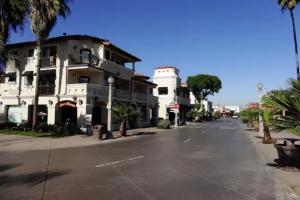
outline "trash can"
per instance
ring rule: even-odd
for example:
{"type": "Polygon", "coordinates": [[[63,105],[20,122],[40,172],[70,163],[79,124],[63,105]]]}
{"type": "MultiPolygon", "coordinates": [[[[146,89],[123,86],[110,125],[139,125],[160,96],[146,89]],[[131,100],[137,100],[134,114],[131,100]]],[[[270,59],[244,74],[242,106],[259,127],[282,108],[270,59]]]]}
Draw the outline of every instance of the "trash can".
{"type": "Polygon", "coordinates": [[[278,161],[282,164],[292,166],[300,166],[300,147],[299,143],[300,141],[299,139],[291,138],[280,138],[276,139],[273,139],[274,146],[277,150],[278,156],[278,161]]]}
{"type": "Polygon", "coordinates": [[[101,140],[103,139],[103,135],[105,134],[104,126],[100,124],[92,126],[92,132],[94,137],[101,140]]]}

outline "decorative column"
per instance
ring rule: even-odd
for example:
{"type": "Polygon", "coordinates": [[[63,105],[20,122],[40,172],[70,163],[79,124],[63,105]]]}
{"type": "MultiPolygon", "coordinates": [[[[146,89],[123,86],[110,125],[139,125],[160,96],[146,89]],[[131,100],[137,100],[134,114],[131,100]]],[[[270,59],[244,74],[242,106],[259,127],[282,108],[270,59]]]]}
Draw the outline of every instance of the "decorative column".
{"type": "MultiPolygon", "coordinates": [[[[263,95],[263,85],[261,82],[257,84],[258,91],[259,95],[259,109],[262,109],[262,104],[261,100],[263,95]]],[[[259,113],[259,132],[258,136],[261,137],[265,136],[264,135],[263,130],[263,123],[261,115],[259,113]]]]}
{"type": "Polygon", "coordinates": [[[114,79],[111,75],[108,79],[109,87],[109,92],[108,97],[107,108],[108,112],[107,121],[107,128],[108,132],[112,133],[112,87],[114,80],[114,79]]]}

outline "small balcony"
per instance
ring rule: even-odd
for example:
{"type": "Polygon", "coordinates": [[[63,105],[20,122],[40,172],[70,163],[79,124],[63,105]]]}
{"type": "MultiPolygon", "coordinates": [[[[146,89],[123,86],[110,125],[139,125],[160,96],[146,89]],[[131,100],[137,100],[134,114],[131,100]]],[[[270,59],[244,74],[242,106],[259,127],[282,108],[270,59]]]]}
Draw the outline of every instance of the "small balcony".
{"type": "Polygon", "coordinates": [[[106,86],[102,86],[93,84],[85,83],[75,83],[73,84],[68,84],[67,87],[67,94],[70,95],[84,95],[99,96],[103,96],[107,97],[108,95],[108,87],[106,86]]]}
{"type": "Polygon", "coordinates": [[[116,89],[115,92],[114,96],[118,99],[121,100],[129,101],[130,99],[130,92],[131,91],[127,90],[116,89]]]}
{"type": "Polygon", "coordinates": [[[143,103],[151,104],[153,105],[158,103],[158,97],[151,95],[153,94],[138,93],[134,93],[134,98],[132,99],[136,102],[143,103]]]}
{"type": "Polygon", "coordinates": [[[50,96],[55,94],[55,85],[40,85],[39,88],[39,95],[42,96],[50,96]]]}
{"type": "Polygon", "coordinates": [[[51,56],[49,57],[42,57],[41,60],[41,68],[51,68],[56,67],[56,60],[57,60],[56,56],[51,56]]]}
{"type": "Polygon", "coordinates": [[[80,54],[70,54],[68,58],[68,65],[71,66],[80,66],[84,65],[91,66],[98,66],[100,59],[96,56],[92,55],[80,54]]]}

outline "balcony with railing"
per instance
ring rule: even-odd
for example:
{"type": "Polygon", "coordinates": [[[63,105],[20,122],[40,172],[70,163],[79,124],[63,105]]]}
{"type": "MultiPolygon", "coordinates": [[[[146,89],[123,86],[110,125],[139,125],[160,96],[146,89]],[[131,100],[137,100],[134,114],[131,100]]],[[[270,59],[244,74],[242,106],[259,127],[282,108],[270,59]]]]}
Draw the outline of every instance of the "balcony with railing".
{"type": "Polygon", "coordinates": [[[56,67],[56,65],[57,57],[55,56],[51,56],[47,57],[42,57],[40,63],[41,61],[41,68],[51,68],[56,67]]]}
{"type": "Polygon", "coordinates": [[[106,86],[97,85],[93,84],[85,83],[75,83],[73,84],[68,84],[67,87],[67,94],[70,95],[84,95],[99,96],[103,96],[107,97],[108,95],[108,87],[106,86]]]}
{"type": "Polygon", "coordinates": [[[100,60],[97,56],[93,55],[79,54],[70,54],[68,58],[68,65],[71,66],[81,66],[85,65],[86,66],[90,66],[95,67],[99,65],[100,60]]]}
{"type": "Polygon", "coordinates": [[[127,90],[116,89],[114,94],[114,98],[115,97],[120,100],[128,100],[126,101],[130,100],[130,92],[131,91],[127,90]]]}
{"type": "Polygon", "coordinates": [[[39,85],[39,95],[42,96],[50,96],[55,94],[55,86],[54,84],[51,84],[47,85],[39,85]]]}
{"type": "Polygon", "coordinates": [[[133,98],[134,96],[133,100],[136,102],[141,103],[153,104],[157,104],[158,102],[158,97],[151,95],[153,94],[137,93],[133,93],[133,98]]]}
{"type": "Polygon", "coordinates": [[[2,83],[0,84],[1,90],[0,88],[1,94],[1,96],[17,96],[19,94],[19,90],[18,85],[17,83],[2,83]]]}

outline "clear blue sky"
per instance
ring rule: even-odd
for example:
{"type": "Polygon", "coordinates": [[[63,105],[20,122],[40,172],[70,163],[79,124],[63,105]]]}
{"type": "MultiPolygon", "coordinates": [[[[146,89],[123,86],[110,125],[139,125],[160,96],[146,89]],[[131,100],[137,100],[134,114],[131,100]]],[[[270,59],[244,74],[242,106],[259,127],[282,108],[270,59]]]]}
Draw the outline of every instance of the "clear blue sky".
{"type": "MultiPolygon", "coordinates": [[[[289,13],[282,14],[277,4],[277,0],[253,0],[249,1],[233,0],[149,0],[75,0],[71,5],[72,15],[66,20],[60,19],[50,36],[58,36],[65,32],[69,34],[86,34],[108,39],[122,48],[141,58],[142,62],[137,64],[137,71],[152,76],[154,66],[171,65],[179,67],[183,81],[190,75],[201,73],[213,74],[219,76],[224,84],[220,93],[210,98],[216,104],[238,104],[242,105],[257,99],[257,93],[256,84],[261,81],[267,90],[283,87],[286,87],[286,80],[291,77],[295,77],[295,65],[293,47],[291,23],[289,13]]],[[[13,34],[10,41],[11,43],[35,39],[29,29],[25,29],[24,34],[13,34]]],[[[296,9],[296,22],[300,34],[300,11],[296,9]]]]}

